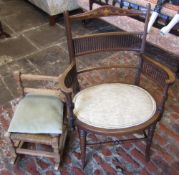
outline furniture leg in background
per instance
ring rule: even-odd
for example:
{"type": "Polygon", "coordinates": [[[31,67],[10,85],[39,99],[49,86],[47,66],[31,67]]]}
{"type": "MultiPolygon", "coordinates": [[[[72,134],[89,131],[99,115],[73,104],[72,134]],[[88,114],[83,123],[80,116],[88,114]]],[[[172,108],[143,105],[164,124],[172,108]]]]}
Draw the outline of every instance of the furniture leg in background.
{"type": "Polygon", "coordinates": [[[179,78],[179,64],[178,62],[176,74],[177,78],[179,78]]]}
{"type": "Polygon", "coordinates": [[[56,23],[56,16],[58,15],[52,15],[54,16],[49,16],[49,24],[50,26],[54,26],[56,23]]]}
{"type": "Polygon", "coordinates": [[[10,35],[3,31],[3,29],[1,21],[0,22],[0,39],[6,38],[10,37],[10,35]]]}

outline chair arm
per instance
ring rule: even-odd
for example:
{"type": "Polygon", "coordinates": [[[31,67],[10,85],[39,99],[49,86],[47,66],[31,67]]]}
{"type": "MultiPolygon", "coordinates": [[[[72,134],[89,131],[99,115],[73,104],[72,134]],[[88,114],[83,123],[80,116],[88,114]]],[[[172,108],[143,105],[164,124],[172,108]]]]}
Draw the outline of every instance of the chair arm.
{"type": "Polygon", "coordinates": [[[67,68],[62,75],[60,79],[60,89],[65,96],[67,98],[65,99],[67,106],[67,110],[69,118],[70,127],[74,129],[75,125],[74,127],[74,118],[73,111],[74,105],[72,100],[72,96],[74,92],[74,88],[76,84],[75,82],[75,78],[77,82],[76,65],[73,61],[68,68],[67,66],[67,68]]]}
{"type": "Polygon", "coordinates": [[[175,79],[175,75],[174,74],[170,69],[163,65],[153,60],[146,56],[142,55],[141,55],[143,59],[142,66],[142,73],[144,74],[150,79],[155,81],[160,88],[161,86],[162,91],[161,92],[161,98],[157,98],[157,107],[160,114],[159,120],[161,119],[164,109],[165,103],[168,97],[168,93],[169,87],[173,82],[174,84],[175,79]]]}
{"type": "Polygon", "coordinates": [[[74,79],[76,76],[76,65],[73,61],[67,68],[61,76],[60,79],[59,83],[60,81],[60,88],[62,92],[66,94],[67,93],[71,93],[73,92],[73,88],[72,88],[74,80],[74,79]]]}
{"type": "Polygon", "coordinates": [[[142,54],[143,55],[141,55],[143,59],[142,72],[143,73],[148,77],[155,81],[157,81],[158,85],[163,88],[165,88],[166,84],[168,86],[174,83],[176,78],[175,77],[174,73],[168,68],[160,63],[150,58],[149,57],[142,54]]]}

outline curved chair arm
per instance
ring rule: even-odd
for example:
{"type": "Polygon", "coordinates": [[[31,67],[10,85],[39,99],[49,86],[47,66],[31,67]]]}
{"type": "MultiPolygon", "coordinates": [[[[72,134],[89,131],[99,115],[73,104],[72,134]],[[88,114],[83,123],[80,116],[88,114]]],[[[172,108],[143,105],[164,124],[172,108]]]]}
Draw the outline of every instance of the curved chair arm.
{"type": "Polygon", "coordinates": [[[72,95],[74,92],[75,86],[78,85],[74,82],[77,82],[76,65],[73,61],[70,65],[65,71],[60,78],[60,82],[59,80],[60,85],[60,89],[65,96],[66,97],[66,101],[68,114],[70,121],[69,120],[70,124],[70,127],[74,129],[75,128],[74,123],[75,117],[74,119],[73,113],[74,103],[73,105],[72,99],[72,95]]]}
{"type": "Polygon", "coordinates": [[[156,80],[159,85],[164,88],[166,85],[170,85],[174,83],[176,78],[175,77],[174,73],[168,68],[167,67],[152,59],[147,56],[146,56],[142,54],[141,55],[143,59],[142,72],[147,76],[155,81],[156,80]]]}
{"type": "Polygon", "coordinates": [[[143,59],[142,60],[142,73],[148,78],[154,81],[160,88],[161,86],[162,92],[162,97],[159,102],[158,106],[158,110],[160,113],[159,121],[161,118],[164,110],[164,106],[168,96],[168,92],[169,86],[175,82],[175,76],[173,72],[170,69],[163,65],[157,62],[146,56],[142,55],[141,55],[143,59]]]}
{"type": "Polygon", "coordinates": [[[73,87],[74,79],[76,76],[76,65],[73,61],[67,68],[64,72],[60,78],[60,82],[59,80],[61,86],[60,88],[62,92],[66,94],[67,93],[72,93],[73,91],[73,87]]]}

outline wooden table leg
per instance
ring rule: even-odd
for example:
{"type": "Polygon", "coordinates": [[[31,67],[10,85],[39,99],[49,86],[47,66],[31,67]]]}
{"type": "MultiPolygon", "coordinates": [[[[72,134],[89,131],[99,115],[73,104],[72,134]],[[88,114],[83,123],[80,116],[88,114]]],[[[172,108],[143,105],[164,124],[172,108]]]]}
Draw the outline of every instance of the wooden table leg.
{"type": "Polygon", "coordinates": [[[6,38],[10,37],[10,35],[3,31],[3,28],[1,22],[0,23],[0,39],[6,38]]]}

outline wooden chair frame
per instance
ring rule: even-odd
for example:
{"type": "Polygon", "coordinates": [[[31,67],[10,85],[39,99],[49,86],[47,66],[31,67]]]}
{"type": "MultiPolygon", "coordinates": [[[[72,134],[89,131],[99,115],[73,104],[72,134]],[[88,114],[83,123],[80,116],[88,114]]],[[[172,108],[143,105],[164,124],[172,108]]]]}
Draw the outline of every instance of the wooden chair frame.
{"type": "Polygon", "coordinates": [[[9,133],[9,138],[11,142],[14,149],[14,161],[11,163],[15,163],[18,157],[18,155],[23,155],[40,156],[44,157],[53,158],[55,159],[55,169],[57,170],[61,161],[62,156],[68,129],[67,124],[67,116],[66,107],[64,99],[64,95],[60,92],[59,88],[55,89],[51,88],[39,87],[41,88],[32,88],[24,87],[24,82],[27,81],[39,81],[59,83],[60,79],[60,76],[54,77],[56,76],[31,75],[33,74],[23,74],[20,72],[16,71],[13,75],[17,83],[17,88],[18,92],[22,95],[20,96],[23,97],[28,93],[38,94],[49,95],[57,96],[60,100],[64,102],[63,123],[64,121],[63,128],[63,133],[61,134],[38,134],[16,133],[9,133]],[[52,152],[48,151],[36,150],[29,149],[27,144],[25,143],[31,143],[48,145],[52,147],[52,152]]]}
{"type": "Polygon", "coordinates": [[[69,16],[67,11],[64,13],[66,28],[69,53],[71,64],[62,75],[61,88],[62,91],[66,97],[67,102],[67,106],[71,123],[71,127],[75,128],[74,122],[77,127],[79,132],[81,153],[82,165],[84,169],[85,163],[85,159],[86,145],[101,144],[109,144],[113,143],[117,144],[123,142],[143,140],[147,141],[146,142],[146,149],[145,154],[146,160],[150,160],[150,149],[154,132],[157,122],[161,119],[164,109],[165,102],[167,98],[168,89],[171,84],[175,81],[175,77],[173,73],[166,67],[148,57],[143,54],[145,49],[146,33],[149,16],[150,6],[149,4],[147,13],[142,12],[138,12],[131,10],[121,9],[116,7],[110,6],[103,6],[99,8],[85,13],[72,16],[69,16]],[[78,75],[87,72],[98,70],[105,70],[111,69],[115,68],[136,69],[136,73],[134,85],[140,86],[142,74],[150,79],[161,88],[162,94],[162,98],[157,101],[157,110],[154,116],[150,119],[142,124],[133,127],[120,129],[103,129],[88,125],[82,122],[77,118],[73,112],[74,105],[72,99],[75,94],[80,91],[80,86],[78,80],[78,75]],[[73,38],[72,35],[70,22],[76,20],[84,20],[101,17],[108,16],[114,16],[116,15],[123,16],[127,15],[132,16],[142,15],[141,14],[146,16],[144,32],[135,33],[123,32],[100,33],[81,36],[73,38]],[[76,63],[77,56],[106,51],[124,51],[122,50],[132,51],[136,51],[139,56],[139,63],[136,67],[132,65],[115,65],[96,67],[88,67],[82,70],[77,70],[76,63]],[[139,138],[120,140],[112,140],[107,142],[87,143],[86,138],[88,132],[108,136],[117,136],[115,137],[137,133],[143,133],[143,137],[139,138]],[[113,46],[113,42],[117,42],[113,39],[117,37],[119,39],[118,46],[113,46]],[[109,43],[102,44],[107,36],[109,43]],[[136,46],[134,43],[139,41],[140,40],[140,44],[136,46]],[[128,38],[123,37],[124,35],[129,37],[128,38]],[[139,36],[140,34],[140,38],[138,41],[139,36]]]}

